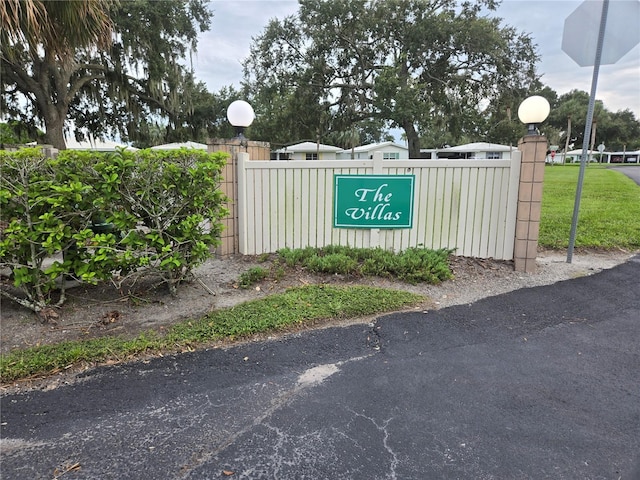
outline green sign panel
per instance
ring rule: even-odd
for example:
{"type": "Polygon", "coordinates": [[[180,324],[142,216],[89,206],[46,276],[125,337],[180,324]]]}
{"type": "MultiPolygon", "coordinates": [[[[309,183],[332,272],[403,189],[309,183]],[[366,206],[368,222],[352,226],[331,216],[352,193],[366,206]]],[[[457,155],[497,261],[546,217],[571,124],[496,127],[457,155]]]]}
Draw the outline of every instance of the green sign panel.
{"type": "Polygon", "coordinates": [[[334,206],[333,226],[337,228],[411,228],[413,219],[413,204],[415,175],[334,175],[334,206]]]}

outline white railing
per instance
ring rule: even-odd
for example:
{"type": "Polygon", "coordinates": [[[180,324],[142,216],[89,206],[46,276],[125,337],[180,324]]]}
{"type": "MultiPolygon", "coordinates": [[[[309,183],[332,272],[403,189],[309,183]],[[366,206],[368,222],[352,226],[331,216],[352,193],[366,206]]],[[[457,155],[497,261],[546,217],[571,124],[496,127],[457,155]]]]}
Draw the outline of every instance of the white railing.
{"type": "Polygon", "coordinates": [[[238,214],[239,248],[241,254],[272,253],[283,247],[296,248],[347,245],[354,247],[378,247],[398,251],[417,246],[455,249],[455,254],[482,258],[513,259],[521,153],[515,149],[510,160],[382,160],[382,154],[376,154],[372,160],[300,161],[249,161],[248,154],[238,153],[238,214]],[[414,214],[412,229],[349,229],[333,227],[333,178],[335,174],[390,174],[415,175],[414,214]]]}

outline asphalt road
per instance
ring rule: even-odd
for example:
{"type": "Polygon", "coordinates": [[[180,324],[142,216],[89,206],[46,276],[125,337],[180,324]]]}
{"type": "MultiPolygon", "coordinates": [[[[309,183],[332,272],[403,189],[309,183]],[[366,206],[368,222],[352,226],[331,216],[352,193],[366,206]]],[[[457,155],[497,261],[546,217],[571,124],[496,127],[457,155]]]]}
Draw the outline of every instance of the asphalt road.
{"type": "Polygon", "coordinates": [[[640,166],[609,166],[608,168],[614,169],[624,174],[633,180],[640,186],[640,166]]]}
{"type": "Polygon", "coordinates": [[[312,331],[283,339],[156,359],[147,362],[100,368],[87,373],[80,383],[51,390],[3,396],[1,416],[2,479],[207,479],[211,478],[290,479],[631,479],[640,453],[640,255],[629,262],[601,273],[548,286],[520,290],[469,304],[435,311],[387,315],[372,324],[312,331]]]}

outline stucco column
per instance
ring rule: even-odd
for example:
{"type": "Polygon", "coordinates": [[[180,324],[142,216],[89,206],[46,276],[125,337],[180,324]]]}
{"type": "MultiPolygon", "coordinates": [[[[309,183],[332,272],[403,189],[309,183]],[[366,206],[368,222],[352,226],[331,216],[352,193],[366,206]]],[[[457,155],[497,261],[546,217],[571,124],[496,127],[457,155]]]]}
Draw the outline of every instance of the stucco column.
{"type": "Polygon", "coordinates": [[[518,144],[518,149],[522,152],[516,223],[516,231],[514,249],[514,262],[515,270],[534,274],[536,270],[536,261],[539,233],[545,162],[548,145],[547,137],[539,135],[530,135],[522,138],[518,144]]]}

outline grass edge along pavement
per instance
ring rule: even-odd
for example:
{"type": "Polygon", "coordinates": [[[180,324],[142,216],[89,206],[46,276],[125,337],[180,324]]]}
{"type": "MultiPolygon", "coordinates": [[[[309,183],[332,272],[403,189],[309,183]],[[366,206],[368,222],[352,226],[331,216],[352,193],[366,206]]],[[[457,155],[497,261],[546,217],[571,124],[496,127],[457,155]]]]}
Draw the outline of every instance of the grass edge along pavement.
{"type": "Polygon", "coordinates": [[[139,355],[159,354],[168,351],[188,351],[224,339],[236,340],[267,331],[280,331],[331,318],[349,318],[393,311],[417,305],[425,301],[425,297],[405,291],[363,286],[346,286],[309,285],[289,289],[284,292],[213,312],[200,319],[184,321],[171,327],[164,336],[153,332],[146,332],[133,339],[124,339],[117,337],[104,337],[96,339],[71,341],[50,345],[44,345],[16,351],[0,357],[0,376],[3,384],[27,377],[50,375],[84,363],[92,365],[111,361],[118,362],[135,359],[139,355]]]}

